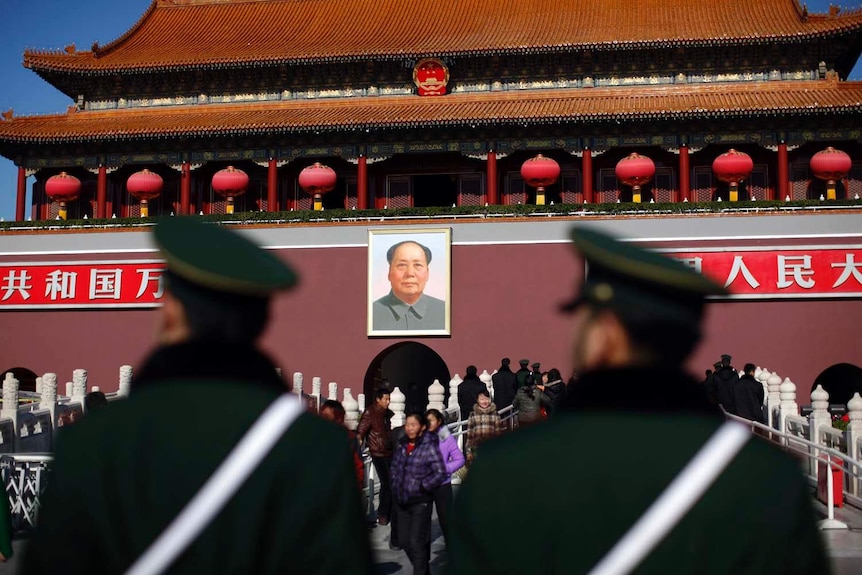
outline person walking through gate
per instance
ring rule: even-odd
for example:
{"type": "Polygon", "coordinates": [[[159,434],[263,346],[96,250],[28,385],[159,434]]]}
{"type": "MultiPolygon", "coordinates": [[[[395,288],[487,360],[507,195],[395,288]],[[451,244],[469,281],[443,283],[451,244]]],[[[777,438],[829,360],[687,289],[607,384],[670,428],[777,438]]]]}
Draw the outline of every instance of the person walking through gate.
{"type": "Polygon", "coordinates": [[[441,530],[446,538],[448,531],[448,519],[453,497],[451,478],[452,474],[465,465],[465,457],[458,445],[456,438],[445,424],[443,415],[439,410],[431,408],[425,414],[427,422],[427,432],[438,436],[441,455],[447,472],[447,480],[433,492],[434,501],[441,530]]]}
{"type": "Polygon", "coordinates": [[[375,402],[366,409],[361,416],[357,429],[358,437],[367,446],[380,483],[380,491],[378,509],[378,523],[385,526],[389,523],[391,511],[391,496],[390,469],[392,458],[392,447],[390,442],[391,420],[394,414],[389,408],[390,400],[390,389],[381,386],[375,393],[375,402]]]}
{"type": "Polygon", "coordinates": [[[563,308],[575,314],[574,367],[580,376],[557,418],[486,443],[455,499],[450,531],[449,560],[454,574],[586,573],[601,565],[602,573],[675,574],[796,574],[829,573],[829,565],[815,521],[809,489],[794,459],[736,422],[726,422],[720,411],[711,404],[696,381],[682,370],[699,339],[706,297],[726,295],[725,289],[679,262],[580,225],[570,234],[589,270],[574,299],[563,308]],[[566,487],[553,495],[552,504],[533,507],[529,515],[530,529],[511,529],[511,510],[498,502],[521,500],[526,486],[542,486],[551,478],[566,487]],[[711,463],[691,475],[689,465],[694,457],[711,463]],[[499,553],[500,549],[541,549],[541,554],[499,553]],[[620,462],[609,462],[609,446],[620,448],[620,462]],[[636,481],[625,470],[638,469],[636,481]]]}
{"type": "Polygon", "coordinates": [[[163,306],[156,312],[158,345],[136,373],[128,399],[111,403],[58,434],[51,482],[44,495],[36,530],[23,555],[23,574],[125,573],[136,562],[135,572],[208,573],[371,573],[371,554],[352,465],[353,455],[342,430],[305,410],[256,344],[268,321],[271,296],[296,284],[297,276],[285,262],[225,227],[185,216],[159,219],[152,235],[165,261],[163,306]],[[223,489],[225,471],[249,474],[232,489],[223,489]],[[202,491],[221,493],[218,503],[197,498],[202,491]],[[212,516],[185,514],[189,509],[211,512],[212,516]],[[191,534],[181,547],[177,530],[191,534]]]}
{"type": "Polygon", "coordinates": [[[439,447],[438,435],[426,431],[425,417],[417,412],[406,415],[404,427],[405,433],[394,453],[392,467],[392,487],[396,502],[394,506],[397,515],[398,539],[400,546],[404,548],[413,567],[413,575],[427,575],[430,571],[430,540],[433,498],[433,494],[437,488],[444,484],[448,477],[439,447]]]}

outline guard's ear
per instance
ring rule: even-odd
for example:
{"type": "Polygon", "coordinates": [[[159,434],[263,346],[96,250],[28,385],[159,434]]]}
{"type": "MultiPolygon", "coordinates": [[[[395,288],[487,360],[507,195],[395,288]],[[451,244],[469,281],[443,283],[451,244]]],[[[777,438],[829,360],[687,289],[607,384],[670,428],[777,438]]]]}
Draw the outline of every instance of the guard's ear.
{"type": "Polygon", "coordinates": [[[163,345],[169,345],[179,343],[188,339],[191,334],[186,318],[185,311],[181,303],[170,291],[166,290],[164,296],[162,306],[160,310],[157,338],[158,342],[163,345]]]}

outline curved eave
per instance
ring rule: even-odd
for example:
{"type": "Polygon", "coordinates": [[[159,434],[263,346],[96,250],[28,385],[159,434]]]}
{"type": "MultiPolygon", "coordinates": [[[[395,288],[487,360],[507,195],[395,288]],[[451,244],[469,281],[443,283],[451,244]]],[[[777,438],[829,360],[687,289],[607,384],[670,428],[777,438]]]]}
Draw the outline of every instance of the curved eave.
{"type": "Polygon", "coordinates": [[[285,66],[331,64],[345,64],[372,60],[384,62],[420,59],[429,55],[446,59],[497,56],[550,55],[584,51],[609,52],[688,48],[726,48],[771,45],[793,45],[819,38],[862,32],[862,22],[856,28],[833,34],[810,33],[787,36],[772,36],[690,39],[659,39],[647,41],[613,41],[597,43],[570,43],[555,45],[527,46],[504,46],[492,48],[442,51],[424,50],[411,50],[373,53],[365,52],[338,54],[308,54],[301,57],[222,59],[215,57],[206,61],[189,61],[157,62],[112,68],[99,66],[92,52],[83,52],[73,55],[57,54],[25,55],[25,66],[40,74],[70,74],[86,76],[107,76],[121,74],[207,71],[221,69],[259,68],[285,66]]]}
{"type": "Polygon", "coordinates": [[[244,104],[219,104],[157,108],[144,108],[16,118],[10,121],[0,121],[0,145],[25,146],[166,139],[325,133],[355,133],[415,129],[538,126],[556,124],[588,124],[661,121],[674,123],[704,120],[725,120],[737,118],[780,118],[788,116],[862,116],[862,82],[768,82],[734,85],[605,88],[463,94],[426,98],[415,96],[371,97],[244,104]]]}

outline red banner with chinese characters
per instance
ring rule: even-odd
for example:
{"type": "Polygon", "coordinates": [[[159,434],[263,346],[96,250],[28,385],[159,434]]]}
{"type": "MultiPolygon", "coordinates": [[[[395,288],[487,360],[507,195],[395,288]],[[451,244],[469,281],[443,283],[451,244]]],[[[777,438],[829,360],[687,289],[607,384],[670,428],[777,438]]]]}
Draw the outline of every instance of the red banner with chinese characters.
{"type": "Polygon", "coordinates": [[[744,248],[729,248],[718,251],[685,251],[667,250],[669,256],[676,258],[731,290],[733,299],[786,298],[862,297],[862,247],[842,248],[790,248],[784,249],[771,247],[766,249],[744,248]]]}
{"type": "Polygon", "coordinates": [[[119,261],[64,262],[14,263],[0,263],[0,309],[41,309],[130,308],[155,307],[159,305],[164,291],[162,274],[165,262],[155,260],[137,261],[119,261]]]}

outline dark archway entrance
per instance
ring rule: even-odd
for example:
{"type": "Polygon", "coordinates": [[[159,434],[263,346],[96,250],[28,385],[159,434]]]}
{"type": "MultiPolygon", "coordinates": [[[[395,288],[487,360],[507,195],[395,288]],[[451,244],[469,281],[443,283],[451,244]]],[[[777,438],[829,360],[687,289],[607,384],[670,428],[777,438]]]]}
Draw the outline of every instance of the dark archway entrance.
{"type": "Polygon", "coordinates": [[[5,379],[5,373],[12,373],[15,378],[19,381],[19,391],[25,391],[36,392],[36,382],[37,374],[29,369],[22,367],[14,367],[16,368],[7,369],[1,372],[2,376],[0,380],[5,379]]]}
{"type": "Polygon", "coordinates": [[[862,396],[862,368],[852,364],[846,363],[841,363],[830,366],[818,375],[811,387],[812,392],[819,383],[829,394],[829,404],[845,405],[852,398],[854,393],[859,392],[862,396]]]}
{"type": "Polygon", "coordinates": [[[367,405],[373,401],[374,393],[381,385],[383,381],[388,381],[391,389],[397,387],[406,395],[406,413],[415,410],[424,412],[428,402],[428,388],[436,378],[446,389],[446,399],[448,403],[448,386],[450,375],[448,368],[440,356],[432,348],[417,342],[399,342],[383,350],[372,360],[365,375],[364,388],[367,405]]]}

